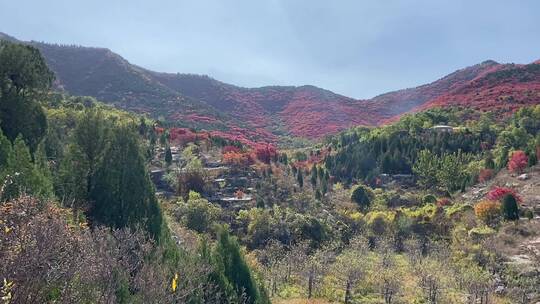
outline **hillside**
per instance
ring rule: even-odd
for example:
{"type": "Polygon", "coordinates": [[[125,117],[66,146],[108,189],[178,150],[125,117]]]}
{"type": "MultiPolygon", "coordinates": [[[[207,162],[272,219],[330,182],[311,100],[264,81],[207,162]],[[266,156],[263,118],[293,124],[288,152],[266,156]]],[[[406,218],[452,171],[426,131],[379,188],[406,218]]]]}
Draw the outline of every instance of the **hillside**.
{"type": "Polygon", "coordinates": [[[534,64],[522,65],[512,64],[498,65],[460,86],[454,88],[432,100],[422,107],[445,106],[451,105],[462,106],[470,106],[476,109],[487,109],[498,112],[507,113],[515,109],[524,105],[537,104],[540,100],[540,63],[532,63],[534,64]]]}
{"type": "Polygon", "coordinates": [[[183,74],[172,74],[154,73],[155,77],[170,88],[178,91],[194,99],[200,100],[221,111],[225,111],[241,120],[249,122],[253,126],[261,128],[272,128],[276,123],[281,125],[285,130],[273,129],[274,132],[287,131],[296,136],[315,138],[340,131],[351,126],[360,124],[373,125],[377,121],[364,113],[358,105],[362,102],[313,86],[273,86],[257,88],[243,88],[223,83],[206,76],[183,74]]]}
{"type": "MultiPolygon", "coordinates": [[[[506,113],[520,106],[534,104],[540,102],[540,61],[528,65],[500,64],[494,61],[488,61],[459,70],[431,83],[417,87],[383,94],[368,100],[360,100],[340,95],[324,89],[312,86],[271,86],[256,88],[244,88],[225,83],[204,75],[161,73],[147,70],[130,63],[119,55],[105,48],[86,47],[49,44],[35,41],[29,43],[40,49],[50,67],[56,74],[56,87],[72,94],[92,96],[121,108],[147,114],[156,118],[161,117],[178,125],[219,132],[231,138],[241,138],[259,141],[276,141],[281,136],[292,136],[316,139],[357,125],[376,126],[398,119],[402,114],[439,106],[471,106],[477,109],[498,109],[500,113],[506,113]]],[[[0,39],[16,41],[13,37],[0,33],[0,39]]]]}
{"type": "Polygon", "coordinates": [[[0,257],[1,297],[12,303],[88,303],[103,294],[101,303],[302,303],[304,299],[315,299],[320,303],[382,303],[392,293],[397,303],[478,303],[478,296],[496,303],[534,303],[539,300],[538,220],[540,137],[540,105],[522,108],[503,122],[487,117],[477,121],[468,109],[432,109],[403,118],[394,124],[370,129],[356,127],[308,148],[279,150],[271,145],[242,145],[173,126],[156,127],[153,121],[88,98],[52,93],[52,74],[36,49],[18,44],[0,45],[0,88],[0,168],[0,257]],[[440,124],[454,124],[452,131],[428,128],[440,124]],[[44,91],[49,92],[49,99],[34,98],[44,91]]]}
{"type": "Polygon", "coordinates": [[[373,108],[378,109],[381,116],[388,118],[410,111],[419,106],[423,105],[436,98],[456,88],[458,88],[466,84],[470,81],[496,68],[500,65],[493,61],[486,61],[482,63],[456,71],[432,83],[413,88],[395,91],[377,96],[370,100],[369,104],[373,108]]]}

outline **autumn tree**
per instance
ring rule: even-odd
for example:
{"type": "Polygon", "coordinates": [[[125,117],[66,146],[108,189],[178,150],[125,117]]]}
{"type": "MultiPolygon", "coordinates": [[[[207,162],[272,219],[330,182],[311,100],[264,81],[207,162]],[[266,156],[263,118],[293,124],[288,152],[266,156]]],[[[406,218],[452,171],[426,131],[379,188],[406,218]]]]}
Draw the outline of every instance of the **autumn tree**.
{"type": "Polygon", "coordinates": [[[460,277],[461,283],[467,292],[468,294],[467,303],[475,303],[486,304],[490,303],[489,298],[490,294],[492,290],[492,284],[490,275],[483,269],[478,265],[472,262],[468,261],[462,261],[458,266],[458,272],[460,273],[460,277]]]}
{"type": "Polygon", "coordinates": [[[394,302],[397,295],[401,288],[402,284],[400,275],[401,273],[397,265],[396,258],[393,248],[389,240],[381,240],[377,248],[377,251],[379,255],[376,264],[377,272],[373,274],[376,280],[380,293],[382,296],[385,304],[390,304],[394,302]]]}
{"type": "Polygon", "coordinates": [[[328,264],[332,257],[332,251],[330,248],[324,247],[314,251],[313,253],[304,255],[304,257],[301,269],[301,274],[307,290],[306,289],[307,298],[311,299],[314,295],[315,291],[319,289],[319,284],[321,284],[322,279],[328,270],[328,264]]]}
{"type": "Polygon", "coordinates": [[[198,193],[204,193],[207,177],[207,176],[203,168],[202,162],[198,156],[198,147],[193,144],[188,144],[188,146],[183,150],[181,159],[183,160],[182,170],[177,174],[176,189],[178,194],[187,202],[190,191],[194,191],[198,193]]]}
{"type": "Polygon", "coordinates": [[[501,187],[498,186],[494,187],[487,193],[486,198],[493,201],[501,201],[504,197],[505,195],[509,194],[513,196],[517,201],[518,202],[522,202],[522,198],[518,195],[514,189],[506,187],[501,187]]]}
{"type": "Polygon", "coordinates": [[[519,150],[512,153],[508,162],[508,170],[519,174],[523,172],[523,170],[527,167],[528,163],[528,158],[525,152],[520,150],[519,150]]]}
{"type": "Polygon", "coordinates": [[[443,254],[437,250],[433,250],[429,255],[420,259],[420,263],[415,264],[415,272],[419,278],[419,285],[422,290],[427,303],[434,304],[439,303],[441,299],[443,291],[446,287],[445,280],[448,275],[447,265],[449,264],[448,258],[443,254]]]}
{"type": "Polygon", "coordinates": [[[476,216],[488,225],[492,225],[496,224],[500,217],[501,211],[501,202],[489,200],[485,200],[478,203],[474,206],[474,209],[476,216]]]}
{"type": "Polygon", "coordinates": [[[264,249],[257,251],[257,257],[260,264],[261,264],[265,279],[267,283],[267,288],[269,291],[271,296],[277,295],[278,291],[282,284],[286,283],[287,279],[287,262],[286,264],[287,251],[284,245],[280,242],[276,240],[272,240],[266,245],[264,249]]]}

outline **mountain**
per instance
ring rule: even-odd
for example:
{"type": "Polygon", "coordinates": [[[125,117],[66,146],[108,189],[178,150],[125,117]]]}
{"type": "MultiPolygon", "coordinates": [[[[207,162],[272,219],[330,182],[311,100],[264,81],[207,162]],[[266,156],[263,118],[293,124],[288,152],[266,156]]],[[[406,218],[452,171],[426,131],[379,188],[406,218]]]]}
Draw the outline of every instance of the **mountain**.
{"type": "Polygon", "coordinates": [[[186,96],[202,101],[221,111],[227,112],[239,119],[248,122],[256,128],[270,128],[275,134],[283,134],[289,132],[294,135],[314,138],[333,133],[351,126],[360,124],[373,125],[377,121],[363,113],[359,105],[363,102],[312,86],[272,86],[257,88],[243,88],[223,83],[206,76],[183,74],[171,74],[155,73],[155,78],[170,88],[181,92],[186,96]]]}
{"type": "Polygon", "coordinates": [[[369,101],[370,108],[372,108],[379,113],[380,116],[386,119],[394,117],[403,113],[411,111],[452,90],[459,87],[499,66],[495,61],[486,61],[482,63],[456,71],[438,80],[428,84],[413,88],[396,91],[380,95],[373,98],[369,101]]]}
{"type": "MultiPolygon", "coordinates": [[[[50,67],[56,74],[56,87],[75,95],[89,95],[122,108],[162,118],[185,126],[212,130],[228,137],[259,141],[276,141],[279,136],[288,135],[310,138],[318,138],[357,125],[376,126],[396,119],[403,114],[437,106],[466,106],[484,110],[496,110],[504,114],[522,105],[540,103],[540,60],[528,65],[500,64],[494,61],[488,61],[459,70],[431,83],[417,87],[383,94],[368,100],[359,100],[340,95],[314,86],[271,86],[256,88],[244,88],[225,83],[204,75],[162,73],[151,71],[130,63],[119,55],[105,48],[99,48],[52,44],[32,41],[27,43],[39,48],[50,67]]],[[[0,39],[18,40],[0,32],[0,39]]]]}
{"type": "Polygon", "coordinates": [[[525,65],[513,64],[500,64],[493,67],[488,71],[461,85],[454,88],[422,105],[419,109],[437,106],[457,106],[470,107],[480,110],[487,110],[497,113],[510,113],[517,108],[522,106],[540,103],[540,62],[525,65]]]}

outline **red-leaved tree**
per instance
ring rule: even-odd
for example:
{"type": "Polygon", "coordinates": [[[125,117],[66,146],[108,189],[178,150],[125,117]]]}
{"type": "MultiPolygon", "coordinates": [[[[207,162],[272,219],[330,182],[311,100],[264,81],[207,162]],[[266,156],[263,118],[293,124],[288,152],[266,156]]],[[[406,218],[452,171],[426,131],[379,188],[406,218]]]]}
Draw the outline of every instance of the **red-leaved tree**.
{"type": "Polygon", "coordinates": [[[272,145],[268,144],[259,144],[255,149],[255,154],[257,159],[265,163],[269,164],[271,160],[275,158],[277,156],[277,152],[276,148],[272,145]]]}
{"type": "Polygon", "coordinates": [[[517,201],[521,203],[522,202],[522,198],[517,194],[515,190],[507,187],[502,187],[496,186],[489,191],[486,196],[489,200],[494,201],[499,201],[507,194],[509,194],[513,196],[516,200],[517,201]]]}
{"type": "Polygon", "coordinates": [[[508,169],[513,172],[520,173],[527,167],[528,163],[528,158],[524,151],[519,150],[514,152],[513,152],[508,163],[508,169]]]}
{"type": "Polygon", "coordinates": [[[493,178],[494,173],[493,169],[482,169],[479,174],[478,181],[482,183],[487,181],[493,178]]]}

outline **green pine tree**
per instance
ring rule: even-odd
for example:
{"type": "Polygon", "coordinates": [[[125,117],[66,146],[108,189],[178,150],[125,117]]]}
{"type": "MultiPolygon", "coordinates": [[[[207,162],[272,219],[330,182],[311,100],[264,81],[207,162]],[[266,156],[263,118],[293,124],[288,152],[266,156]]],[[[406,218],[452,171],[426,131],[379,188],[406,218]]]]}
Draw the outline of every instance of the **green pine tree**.
{"type": "Polygon", "coordinates": [[[88,189],[87,185],[88,179],[88,172],[87,163],[82,160],[84,160],[84,156],[76,144],[69,145],[65,154],[60,163],[56,173],[55,186],[56,195],[64,206],[73,208],[76,214],[79,210],[88,199],[88,189]]]}
{"type": "Polygon", "coordinates": [[[45,197],[49,195],[51,189],[49,188],[50,182],[40,177],[40,172],[33,163],[29,148],[21,136],[19,136],[14,140],[12,151],[8,156],[7,167],[4,174],[10,179],[4,190],[3,199],[8,199],[16,197],[24,193],[31,194],[41,197],[45,197]]]}
{"type": "Polygon", "coordinates": [[[36,180],[37,189],[33,192],[40,197],[47,198],[53,197],[53,178],[52,173],[50,169],[49,164],[45,150],[45,145],[42,141],[38,146],[34,157],[36,180]]]}
{"type": "Polygon", "coordinates": [[[159,239],[163,222],[162,215],[154,191],[153,185],[150,180],[136,133],[130,127],[120,126],[113,130],[110,144],[106,150],[102,161],[96,170],[95,183],[90,193],[91,206],[90,215],[97,222],[116,228],[141,226],[145,226],[147,230],[155,239],[159,239]]]}
{"type": "Polygon", "coordinates": [[[0,41],[0,126],[7,138],[13,142],[21,134],[32,152],[33,153],[47,131],[47,123],[45,114],[39,102],[44,97],[52,83],[54,75],[47,67],[45,61],[37,49],[31,46],[0,41]]]}
{"type": "Polygon", "coordinates": [[[371,205],[372,200],[373,202],[374,196],[373,192],[369,187],[362,185],[357,185],[352,189],[351,196],[351,200],[357,204],[362,212],[367,212],[367,211],[371,205]]]}
{"type": "Polygon", "coordinates": [[[169,146],[167,146],[165,152],[165,161],[168,168],[172,163],[172,154],[171,150],[169,146]]]}
{"type": "Polygon", "coordinates": [[[106,146],[108,134],[108,124],[104,117],[102,111],[91,108],[86,110],[78,122],[74,132],[73,138],[77,148],[80,152],[79,155],[82,156],[78,165],[83,166],[86,173],[86,180],[87,192],[90,193],[94,184],[94,177],[96,168],[102,160],[106,146]]]}
{"type": "Polygon", "coordinates": [[[314,165],[313,165],[311,171],[311,177],[310,181],[314,189],[317,185],[318,174],[317,167],[314,165]]]}
{"type": "Polygon", "coordinates": [[[502,205],[502,212],[505,219],[505,220],[514,221],[519,220],[519,208],[517,202],[517,201],[514,196],[510,194],[506,194],[503,198],[502,205]]]}
{"type": "Polygon", "coordinates": [[[8,138],[4,135],[1,129],[0,130],[0,177],[2,177],[2,171],[3,171],[7,168],[9,155],[10,155],[12,151],[12,147],[11,143],[8,138]]]}
{"type": "Polygon", "coordinates": [[[221,227],[218,231],[217,235],[218,237],[216,246],[213,252],[214,262],[218,270],[218,274],[214,274],[214,278],[218,279],[217,284],[229,297],[245,303],[264,304],[270,303],[264,287],[260,285],[256,282],[255,278],[246,262],[236,238],[230,236],[228,232],[225,228],[221,227]],[[234,295],[230,295],[231,290],[234,291],[234,295]]]}

